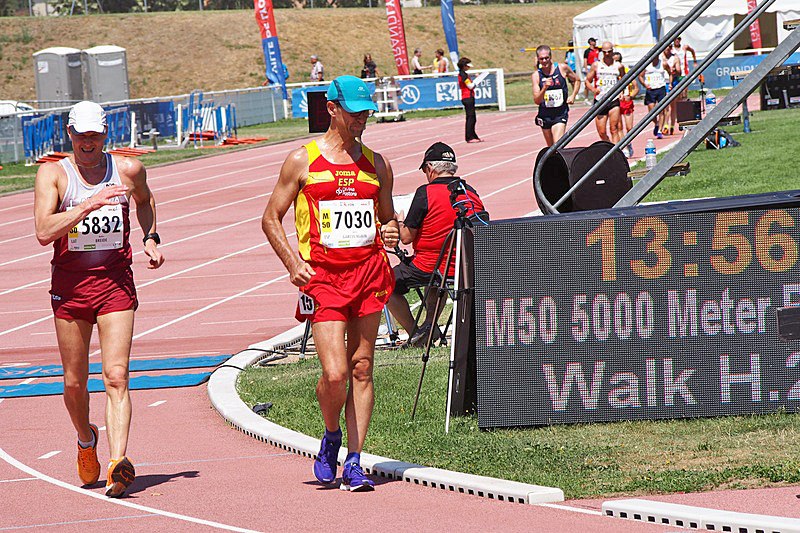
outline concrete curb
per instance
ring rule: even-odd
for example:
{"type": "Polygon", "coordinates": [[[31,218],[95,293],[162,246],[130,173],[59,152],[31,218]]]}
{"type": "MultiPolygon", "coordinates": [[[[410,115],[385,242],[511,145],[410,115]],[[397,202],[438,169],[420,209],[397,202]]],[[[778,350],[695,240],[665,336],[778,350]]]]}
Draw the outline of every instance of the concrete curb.
{"type": "MultiPolygon", "coordinates": [[[[302,335],[305,328],[302,324],[286,332],[261,343],[255,344],[234,356],[212,374],[208,383],[207,391],[212,405],[230,425],[252,437],[282,449],[310,458],[315,458],[320,446],[320,440],[285,428],[269,421],[254,413],[240,398],[236,389],[236,382],[242,370],[269,356],[269,351],[283,348],[296,342],[302,335]]],[[[565,500],[562,489],[528,484],[456,472],[399,461],[367,453],[361,453],[361,464],[365,471],[375,476],[393,480],[400,480],[419,485],[509,502],[531,504],[560,502],[565,500]]],[[[343,463],[347,452],[342,448],[339,455],[339,464],[343,463]]]]}

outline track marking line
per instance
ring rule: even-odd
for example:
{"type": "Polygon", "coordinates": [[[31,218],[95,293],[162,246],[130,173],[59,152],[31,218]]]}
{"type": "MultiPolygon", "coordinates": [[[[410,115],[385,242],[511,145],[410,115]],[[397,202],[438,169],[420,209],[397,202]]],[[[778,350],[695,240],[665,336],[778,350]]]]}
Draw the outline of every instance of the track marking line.
{"type": "Polygon", "coordinates": [[[157,515],[216,528],[244,533],[258,533],[254,530],[246,529],[198,518],[171,512],[125,501],[120,499],[110,499],[101,494],[80,488],[49,476],[30,467],[19,461],[10,455],[2,448],[0,448],[0,458],[12,466],[30,475],[34,476],[40,480],[71,491],[84,496],[91,497],[109,504],[122,506],[157,515]]]}
{"type": "Polygon", "coordinates": [[[22,478],[12,479],[0,480],[0,483],[8,483],[26,481],[36,480],[38,479],[34,477],[31,477],[27,478],[22,478]]]}
{"type": "Polygon", "coordinates": [[[603,516],[603,513],[600,511],[585,509],[578,508],[565,505],[549,503],[540,503],[538,504],[534,504],[543,507],[547,507],[556,509],[569,511],[578,513],[599,516],[603,516]]]}
{"type": "Polygon", "coordinates": [[[61,450],[55,450],[44,454],[39,457],[38,458],[38,459],[43,460],[49,459],[50,458],[61,453],[61,450]]]}
{"type": "Polygon", "coordinates": [[[136,518],[156,517],[158,515],[149,513],[147,514],[134,515],[126,516],[79,520],[48,523],[44,523],[22,526],[18,526],[0,527],[0,531],[6,531],[28,529],[37,529],[45,527],[54,527],[67,525],[91,523],[136,518]]]}
{"type": "Polygon", "coordinates": [[[166,403],[166,400],[161,400],[157,401],[152,403],[153,404],[148,405],[148,407],[156,407],[166,403]]]}
{"type": "Polygon", "coordinates": [[[98,431],[104,431],[106,430],[106,426],[102,426],[98,428],[98,431]]]}

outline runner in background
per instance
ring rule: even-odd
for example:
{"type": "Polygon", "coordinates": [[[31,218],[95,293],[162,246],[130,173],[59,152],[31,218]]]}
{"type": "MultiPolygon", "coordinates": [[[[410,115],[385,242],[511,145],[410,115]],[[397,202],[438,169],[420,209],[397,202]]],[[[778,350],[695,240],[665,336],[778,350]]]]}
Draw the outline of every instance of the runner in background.
{"type": "Polygon", "coordinates": [[[573,104],[576,97],[580,91],[581,85],[580,81],[572,69],[564,63],[552,63],[552,51],[548,45],[542,45],[537,48],[536,52],[539,68],[532,75],[533,102],[539,106],[538,114],[535,120],[537,125],[541,127],[547,146],[551,146],[564,135],[568,121],[569,105],[573,104]],[[574,87],[570,95],[568,85],[568,79],[574,87]]]}
{"type": "MultiPolygon", "coordinates": [[[[638,84],[635,79],[625,89],[620,98],[620,118],[621,122],[618,127],[621,135],[633,128],[634,98],[639,92],[638,84]]],[[[615,61],[623,64],[625,73],[628,74],[629,68],[622,63],[622,54],[616,51],[613,55],[615,61]]],[[[634,153],[632,143],[625,147],[625,152],[628,158],[632,158],[634,153]]]]}
{"type": "Polygon", "coordinates": [[[576,58],[574,50],[574,43],[572,40],[568,40],[568,46],[569,48],[565,54],[565,63],[574,71],[576,71],[576,58]]]}
{"type": "MultiPolygon", "coordinates": [[[[653,109],[655,105],[666,97],[668,84],[670,79],[670,74],[662,57],[658,54],[639,76],[639,80],[646,90],[644,102],[647,106],[649,111],[653,109]]],[[[653,133],[658,139],[663,139],[662,129],[664,125],[665,118],[670,109],[664,109],[653,121],[654,126],[653,133]]]]}
{"type": "Polygon", "coordinates": [[[330,127],[324,135],[291,152],[281,168],[278,181],[262,217],[262,228],[276,254],[289,272],[291,282],[300,289],[296,318],[312,322],[312,332],[322,371],[315,389],[325,427],[320,449],[313,466],[314,475],[320,483],[333,484],[337,477],[337,459],[342,440],[340,417],[344,407],[348,453],[343,465],[341,489],[353,491],[373,490],[375,483],[366,476],[359,462],[374,406],[373,366],[375,342],[383,308],[389,299],[395,281],[383,246],[395,247],[399,240],[399,229],[392,202],[393,173],[388,161],[359,142],[370,114],[377,110],[366,84],[355,76],[340,76],[333,80],[327,91],[327,110],[331,118],[330,127]],[[290,246],[282,221],[293,204],[298,239],[298,253],[290,246]]]}
{"type": "MultiPolygon", "coordinates": [[[[678,84],[681,70],[678,57],[674,54],[674,50],[672,46],[668,46],[662,55],[662,59],[669,74],[669,82],[666,89],[668,93],[678,84]]],[[[671,102],[668,108],[662,131],[664,135],[672,135],[678,129],[677,120],[677,101],[681,99],[678,97],[671,102]]]]}
{"type": "Polygon", "coordinates": [[[136,159],[110,155],[103,151],[107,132],[105,111],[96,102],[84,101],[73,106],[68,117],[68,132],[74,151],[67,159],[43,164],[36,173],[34,196],[34,214],[37,240],[43,245],[53,243],[51,298],[56,334],[64,372],[64,402],[78,437],[77,471],[83,485],[92,485],[99,479],[100,467],[97,455],[98,427],[90,422],[88,382],[88,354],[93,328],[96,323],[101,347],[102,375],[106,393],[105,422],[110,453],[105,494],[110,497],[121,497],[136,477],[134,466],[126,456],[131,417],[131,402],[129,390],[129,363],[134,323],[134,313],[138,305],[132,270],[132,250],[130,242],[130,199],[135,203],[137,219],[144,233],[144,250],[151,269],[159,268],[165,259],[158,249],[160,238],[156,231],[155,201],[147,184],[145,167],[136,159]]]}
{"type": "Polygon", "coordinates": [[[620,138],[619,124],[620,120],[620,101],[618,97],[608,102],[599,103],[600,99],[612,89],[624,74],[624,66],[618,62],[614,61],[613,55],[614,51],[611,43],[607,41],[602,44],[602,60],[594,62],[585,81],[586,88],[595,94],[595,106],[602,106],[595,119],[596,129],[601,140],[609,141],[609,136],[607,132],[607,125],[610,132],[610,141],[616,144],[620,138]]]}

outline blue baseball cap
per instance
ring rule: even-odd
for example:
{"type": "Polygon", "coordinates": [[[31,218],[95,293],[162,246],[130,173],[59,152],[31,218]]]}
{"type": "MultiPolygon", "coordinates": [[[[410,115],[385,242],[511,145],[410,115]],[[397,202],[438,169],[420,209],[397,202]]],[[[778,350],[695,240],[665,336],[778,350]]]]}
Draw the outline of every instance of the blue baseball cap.
{"type": "Polygon", "coordinates": [[[377,107],[373,101],[368,86],[361,79],[350,75],[343,75],[334,79],[327,90],[327,100],[339,103],[344,110],[350,113],[358,113],[369,110],[378,111],[377,107]]]}

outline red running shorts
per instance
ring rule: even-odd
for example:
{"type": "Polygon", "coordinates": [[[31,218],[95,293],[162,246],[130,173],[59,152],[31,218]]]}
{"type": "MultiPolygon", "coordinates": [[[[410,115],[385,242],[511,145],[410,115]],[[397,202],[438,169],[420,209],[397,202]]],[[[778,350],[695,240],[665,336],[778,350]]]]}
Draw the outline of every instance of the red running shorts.
{"type": "Polygon", "coordinates": [[[620,100],[620,110],[622,115],[628,115],[634,113],[634,101],[632,100],[624,101],[626,100],[620,100]]]}
{"type": "Polygon", "coordinates": [[[385,252],[381,251],[362,262],[350,267],[330,269],[323,264],[311,264],[316,273],[311,279],[310,283],[301,288],[302,292],[314,301],[313,312],[307,309],[304,315],[299,301],[296,313],[297,320],[302,322],[309,318],[312,322],[347,321],[365,316],[381,311],[391,295],[395,283],[394,275],[385,252]]]}
{"type": "Polygon", "coordinates": [[[97,316],[114,312],[136,309],[138,305],[132,270],[127,268],[123,270],[87,272],[74,272],[57,269],[53,272],[50,295],[52,307],[55,317],[68,320],[83,320],[92,324],[97,323],[97,316]]]}

